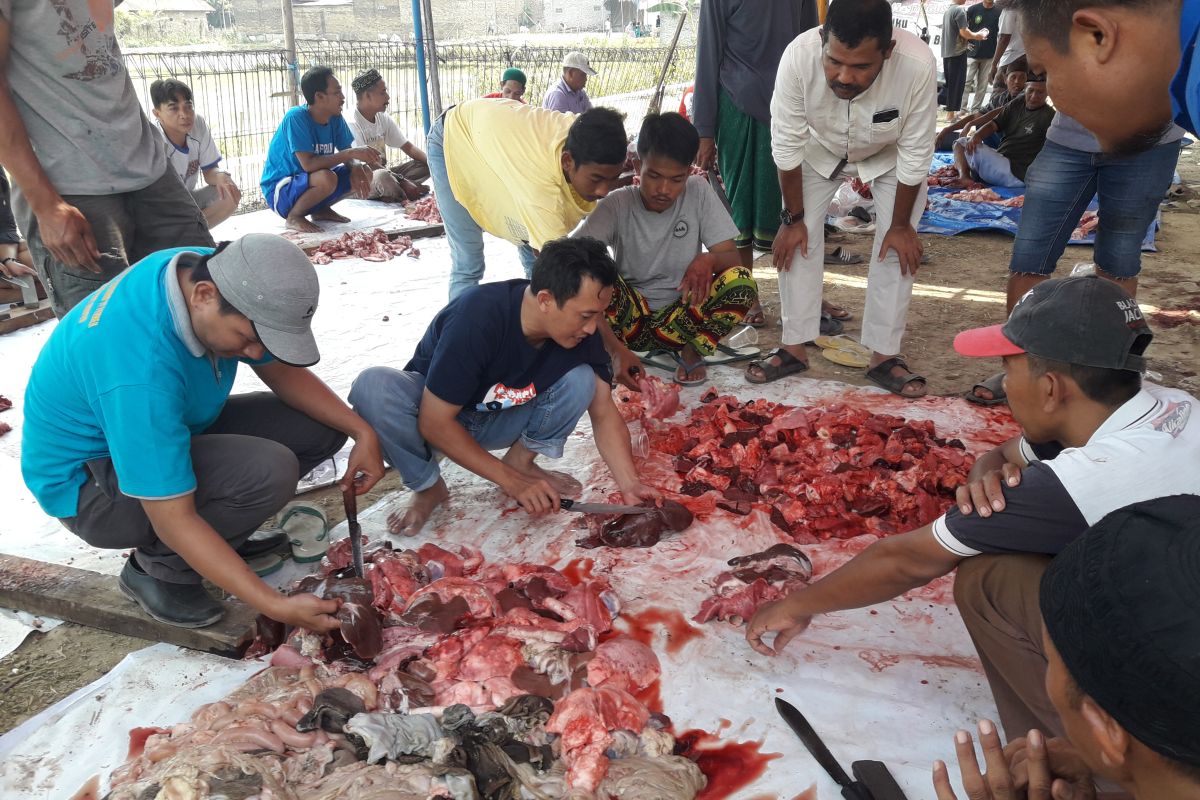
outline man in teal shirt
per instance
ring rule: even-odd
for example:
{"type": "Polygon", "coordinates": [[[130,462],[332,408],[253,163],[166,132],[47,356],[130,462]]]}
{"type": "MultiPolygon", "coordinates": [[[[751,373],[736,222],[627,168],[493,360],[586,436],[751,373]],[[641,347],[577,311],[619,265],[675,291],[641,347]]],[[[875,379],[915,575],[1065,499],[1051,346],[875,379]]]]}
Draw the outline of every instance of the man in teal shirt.
{"type": "Polygon", "coordinates": [[[249,537],[293,497],[298,477],[339,450],[349,435],[355,440],[344,485],[361,473],[357,491],[365,492],[384,474],[379,444],[374,431],[307,368],[320,358],[310,326],[320,295],[316,272],[301,249],[278,236],[253,234],[218,248],[177,248],[151,254],[87,297],[59,323],[34,364],[26,394],[21,470],[26,483],[44,510],[93,547],[134,550],[120,576],[120,589],[157,620],[184,627],[201,627],[218,621],[222,608],[200,586],[203,577],[275,620],[321,632],[336,627],[337,603],[306,595],[283,596],[263,582],[244,561],[257,546],[249,537]],[[271,391],[228,398],[240,361],[247,361],[271,391]]]}

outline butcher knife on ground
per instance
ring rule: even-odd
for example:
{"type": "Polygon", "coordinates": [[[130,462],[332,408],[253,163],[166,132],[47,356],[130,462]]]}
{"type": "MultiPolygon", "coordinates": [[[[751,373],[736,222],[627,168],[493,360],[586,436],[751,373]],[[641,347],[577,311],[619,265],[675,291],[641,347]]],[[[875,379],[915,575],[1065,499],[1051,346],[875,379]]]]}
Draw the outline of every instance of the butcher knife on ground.
{"type": "Polygon", "coordinates": [[[658,508],[652,507],[594,503],[583,503],[564,498],[560,502],[560,506],[563,510],[577,513],[600,514],[643,514],[657,512],[658,508]]]}
{"type": "Polygon", "coordinates": [[[859,780],[852,780],[826,746],[801,712],[783,698],[776,698],[775,703],[779,714],[797,735],[818,763],[842,789],[841,794],[847,800],[905,800],[905,796],[881,762],[855,761],[853,767],[859,780]],[[865,780],[868,776],[872,779],[869,785],[865,780]]]}
{"type": "Polygon", "coordinates": [[[361,578],[365,577],[364,559],[362,545],[362,532],[361,527],[357,520],[357,507],[356,483],[351,483],[349,487],[343,490],[344,508],[348,525],[352,552],[352,561],[355,572],[355,577],[361,578]]]}

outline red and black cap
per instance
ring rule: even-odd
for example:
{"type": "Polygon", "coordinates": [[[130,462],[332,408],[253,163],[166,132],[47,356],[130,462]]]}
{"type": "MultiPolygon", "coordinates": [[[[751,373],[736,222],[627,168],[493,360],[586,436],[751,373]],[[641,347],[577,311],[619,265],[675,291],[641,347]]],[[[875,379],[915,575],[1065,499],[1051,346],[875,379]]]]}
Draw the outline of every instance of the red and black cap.
{"type": "Polygon", "coordinates": [[[1115,283],[1095,276],[1075,276],[1044,281],[1033,288],[1016,304],[1006,324],[963,331],[955,337],[954,347],[961,355],[977,357],[1009,356],[1027,353],[1043,358],[1080,366],[1141,372],[1145,369],[1144,353],[1153,336],[1136,301],[1115,283]]]}

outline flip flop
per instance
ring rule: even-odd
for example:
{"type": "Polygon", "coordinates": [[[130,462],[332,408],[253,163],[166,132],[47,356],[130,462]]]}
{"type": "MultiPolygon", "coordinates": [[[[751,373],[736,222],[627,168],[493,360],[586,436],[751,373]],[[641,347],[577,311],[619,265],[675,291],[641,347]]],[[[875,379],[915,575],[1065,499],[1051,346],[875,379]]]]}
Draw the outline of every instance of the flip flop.
{"type": "Polygon", "coordinates": [[[674,372],[677,366],[673,353],[665,350],[655,350],[644,353],[637,353],[639,359],[643,364],[670,372],[674,372]]]}
{"type": "Polygon", "coordinates": [[[967,401],[981,406],[993,406],[1007,403],[1007,398],[1003,386],[1004,373],[997,373],[975,385],[963,395],[967,401]],[[976,394],[977,389],[984,389],[992,393],[992,399],[983,398],[976,394]]]}
{"type": "Polygon", "coordinates": [[[329,521],[320,508],[300,503],[285,508],[280,518],[277,526],[285,532],[289,538],[293,560],[299,563],[309,563],[320,561],[328,549],[329,521]]]}
{"type": "Polygon", "coordinates": [[[842,333],[844,329],[843,321],[833,317],[829,314],[823,312],[821,315],[819,331],[821,335],[828,336],[834,336],[842,333]]]}
{"type": "Polygon", "coordinates": [[[250,559],[246,561],[247,565],[260,577],[266,576],[278,571],[283,567],[284,560],[278,553],[269,553],[250,559]]]}
{"type": "Polygon", "coordinates": [[[808,364],[799,360],[784,349],[780,348],[773,351],[748,367],[745,374],[746,380],[753,384],[765,384],[787,376],[800,373],[808,369],[808,364]],[[754,377],[749,373],[752,367],[757,367],[763,374],[763,378],[754,377]],[[770,358],[779,357],[780,365],[769,364],[770,358]]]}
{"type": "Polygon", "coordinates": [[[904,395],[903,390],[906,385],[919,381],[925,384],[926,380],[922,375],[912,373],[902,356],[895,356],[885,360],[866,372],[866,377],[876,384],[892,393],[907,399],[918,399],[925,395],[915,396],[904,395]],[[907,377],[894,376],[890,370],[898,366],[910,372],[907,377]]]}
{"type": "Polygon", "coordinates": [[[831,265],[854,265],[863,263],[864,259],[861,255],[850,252],[839,246],[829,253],[825,254],[824,259],[824,264],[831,265]]]}
{"type": "Polygon", "coordinates": [[[831,303],[824,303],[823,309],[827,308],[830,310],[823,310],[822,314],[827,314],[832,318],[845,322],[853,319],[853,314],[842,307],[836,306],[831,303]]]}
{"type": "Polygon", "coordinates": [[[708,381],[707,374],[702,378],[691,378],[692,373],[699,369],[709,366],[703,357],[697,362],[689,364],[684,361],[681,355],[673,353],[676,363],[676,369],[673,378],[674,382],[678,385],[686,387],[702,385],[708,381]],[[684,378],[681,380],[678,374],[681,367],[684,373],[684,378]]]}
{"type": "Polygon", "coordinates": [[[865,369],[869,364],[871,353],[867,348],[845,335],[838,336],[820,336],[813,342],[822,349],[821,355],[829,361],[838,365],[865,369]]]}
{"type": "Polygon", "coordinates": [[[717,343],[717,352],[710,356],[706,356],[703,361],[712,366],[742,362],[758,358],[762,353],[761,348],[753,345],[741,348],[734,348],[722,343],[717,343]]]}
{"type": "Polygon", "coordinates": [[[741,323],[757,329],[760,329],[766,326],[765,311],[760,307],[757,311],[747,312],[741,323]]]}

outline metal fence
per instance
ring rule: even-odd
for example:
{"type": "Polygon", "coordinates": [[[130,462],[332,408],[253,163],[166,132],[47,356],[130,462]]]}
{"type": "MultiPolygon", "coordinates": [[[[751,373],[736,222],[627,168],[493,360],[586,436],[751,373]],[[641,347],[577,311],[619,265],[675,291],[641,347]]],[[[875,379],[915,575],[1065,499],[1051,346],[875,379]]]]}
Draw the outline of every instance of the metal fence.
{"type": "MultiPolygon", "coordinates": [[[[286,53],[281,48],[227,51],[126,52],[124,60],[145,108],[150,109],[149,86],[155,79],[173,77],[187,82],[192,89],[197,112],[205,118],[225,158],[225,166],[243,191],[242,211],[265,207],[258,185],[268,144],[290,103],[286,53]]],[[[521,67],[529,79],[526,101],[537,105],[560,77],[562,57],[572,48],[516,46],[502,43],[437,45],[436,52],[442,105],[447,107],[498,89],[500,73],[508,66],[521,67]]],[[[390,112],[412,141],[424,144],[414,43],[307,41],[298,43],[300,70],[321,64],[332,68],[347,90],[347,113],[353,100],[349,85],[354,75],[371,67],[379,70],[386,80],[391,98],[390,112]]],[[[588,92],[596,104],[613,106],[627,114],[627,129],[636,130],[668,49],[660,46],[582,48],[598,74],[589,80],[588,92]]],[[[666,84],[676,88],[691,81],[694,75],[695,49],[680,46],[667,73],[666,84]]]]}

